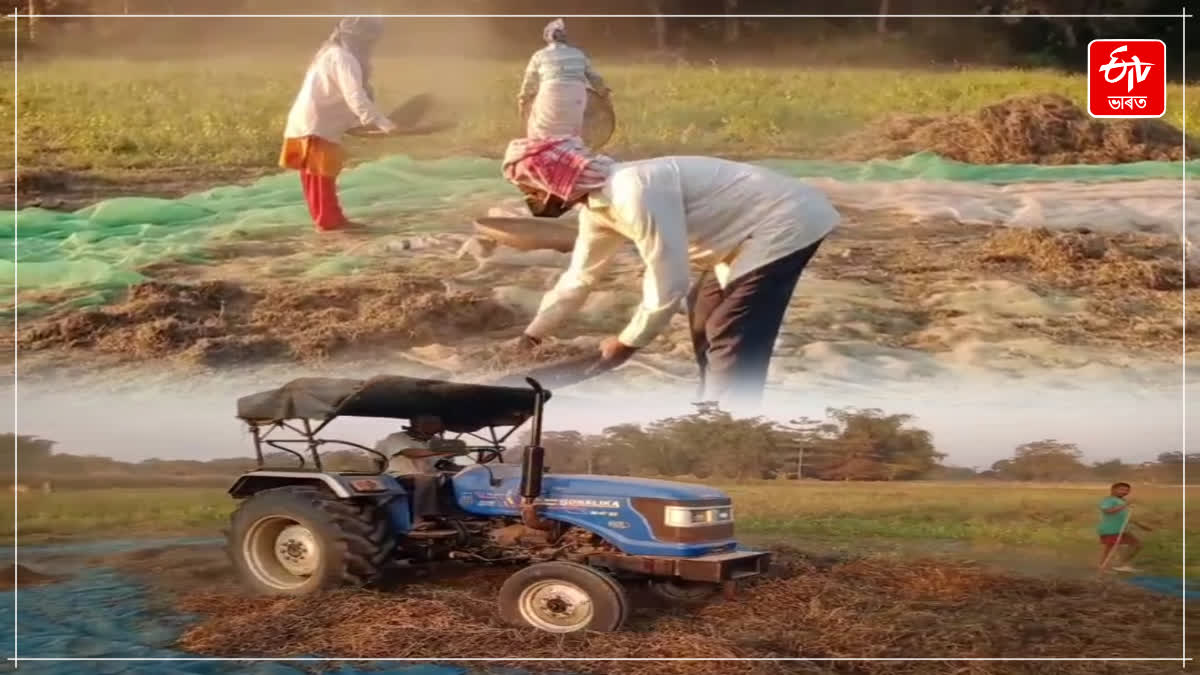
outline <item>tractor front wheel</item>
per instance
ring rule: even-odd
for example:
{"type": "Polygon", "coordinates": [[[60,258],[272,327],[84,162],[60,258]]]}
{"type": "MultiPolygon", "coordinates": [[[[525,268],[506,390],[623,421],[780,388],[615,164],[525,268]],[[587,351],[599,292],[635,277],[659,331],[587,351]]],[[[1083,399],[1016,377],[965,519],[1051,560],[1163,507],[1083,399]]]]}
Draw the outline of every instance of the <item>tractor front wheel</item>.
{"type": "Polygon", "coordinates": [[[232,515],[228,536],[228,551],[234,566],[244,583],[259,594],[301,596],[342,586],[360,586],[376,580],[394,545],[385,520],[374,504],[342,500],[320,488],[294,486],[262,491],[246,499],[232,515]]]}
{"type": "Polygon", "coordinates": [[[700,582],[692,582],[670,579],[665,580],[655,580],[650,582],[651,592],[658,597],[669,602],[684,605],[701,605],[706,603],[720,590],[720,586],[716,584],[700,582]]]}
{"type": "Polygon", "coordinates": [[[499,607],[502,618],[511,625],[529,627],[553,633],[571,633],[579,631],[611,632],[619,629],[629,615],[629,602],[623,587],[610,575],[582,564],[563,561],[554,561],[534,564],[510,576],[503,585],[499,594],[499,607]]]}

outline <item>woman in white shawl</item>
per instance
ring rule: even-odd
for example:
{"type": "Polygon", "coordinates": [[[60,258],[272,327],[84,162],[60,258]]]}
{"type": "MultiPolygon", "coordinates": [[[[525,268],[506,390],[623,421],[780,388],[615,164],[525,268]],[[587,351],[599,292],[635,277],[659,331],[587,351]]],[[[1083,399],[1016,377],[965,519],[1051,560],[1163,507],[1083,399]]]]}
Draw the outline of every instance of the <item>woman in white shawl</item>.
{"type": "Polygon", "coordinates": [[[558,136],[582,136],[589,89],[595,90],[600,96],[609,96],[609,90],[604,81],[591,67],[589,59],[584,52],[566,42],[565,24],[562,19],[557,19],[546,26],[542,35],[548,45],[534,53],[527,65],[518,99],[521,117],[528,115],[525,134],[529,138],[544,138],[558,136]]]}

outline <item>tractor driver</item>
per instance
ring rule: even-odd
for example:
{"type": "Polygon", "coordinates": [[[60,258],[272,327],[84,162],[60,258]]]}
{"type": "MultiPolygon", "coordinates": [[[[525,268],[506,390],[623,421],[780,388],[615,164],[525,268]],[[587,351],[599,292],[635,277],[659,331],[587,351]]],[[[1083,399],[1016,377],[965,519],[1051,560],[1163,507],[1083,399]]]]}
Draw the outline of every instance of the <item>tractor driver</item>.
{"type": "Polygon", "coordinates": [[[387,473],[411,478],[413,486],[413,514],[414,526],[421,524],[439,513],[438,491],[440,478],[435,467],[436,462],[441,453],[430,446],[446,430],[442,420],[435,416],[417,416],[402,431],[391,434],[378,443],[375,450],[388,457],[387,473]]]}

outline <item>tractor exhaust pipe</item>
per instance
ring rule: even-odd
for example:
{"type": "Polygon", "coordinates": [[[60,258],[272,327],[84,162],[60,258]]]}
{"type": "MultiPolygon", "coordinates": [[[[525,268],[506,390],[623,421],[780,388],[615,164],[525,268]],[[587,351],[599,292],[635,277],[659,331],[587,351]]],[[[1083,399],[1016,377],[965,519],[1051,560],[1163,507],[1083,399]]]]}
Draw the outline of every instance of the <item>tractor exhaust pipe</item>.
{"type": "Polygon", "coordinates": [[[520,490],[523,500],[532,501],[541,495],[544,466],[544,448],[537,446],[529,446],[524,449],[523,456],[520,490]]]}
{"type": "Polygon", "coordinates": [[[551,530],[555,524],[551,521],[543,520],[537,513],[535,502],[542,492],[542,483],[544,471],[544,461],[545,451],[541,444],[544,405],[549,393],[533,378],[526,378],[526,382],[534,389],[535,397],[530,444],[524,449],[520,485],[520,493],[522,498],[521,515],[523,524],[533,529],[542,530],[551,530]]]}

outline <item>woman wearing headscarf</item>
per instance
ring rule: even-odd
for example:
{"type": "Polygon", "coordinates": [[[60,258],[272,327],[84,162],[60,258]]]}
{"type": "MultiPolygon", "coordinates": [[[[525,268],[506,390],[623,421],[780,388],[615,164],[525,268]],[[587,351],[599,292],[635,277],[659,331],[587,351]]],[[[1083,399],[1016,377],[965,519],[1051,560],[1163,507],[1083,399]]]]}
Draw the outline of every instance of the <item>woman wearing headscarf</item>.
{"type": "Polygon", "coordinates": [[[577,313],[625,241],[632,241],[645,265],[641,301],[624,330],[602,342],[597,370],[616,368],[664,331],[681,303],[685,302],[704,400],[756,404],[763,393],[773,348],[794,290],[802,272],[822,242],[841,218],[825,194],[801,181],[752,165],[704,156],[669,156],[622,163],[589,151],[576,136],[545,139],[518,139],[509,144],[503,163],[504,176],[524,193],[534,215],[556,217],[581,204],[578,233],[568,268],[542,300],[537,313],[524,332],[523,344],[533,347],[577,313]],[[697,263],[706,270],[694,284],[690,282],[689,263],[697,263]]]}
{"type": "Polygon", "coordinates": [[[371,69],[370,55],[382,32],[382,21],[376,17],[348,17],[343,19],[315,55],[288,116],[280,159],[280,166],[299,171],[306,202],[317,230],[321,232],[340,230],[359,226],[347,220],[341,209],[337,195],[336,180],[344,165],[343,137],[348,130],[360,126],[373,126],[385,133],[395,130],[395,125],[377,108],[369,82],[371,69]]]}
{"type": "Polygon", "coordinates": [[[583,51],[567,43],[565,25],[562,19],[556,19],[545,26],[543,37],[547,45],[533,54],[526,68],[518,99],[520,114],[524,117],[527,113],[526,136],[530,138],[542,138],[556,136],[582,136],[589,87],[604,97],[610,93],[604,81],[591,67],[589,59],[583,51]]]}

